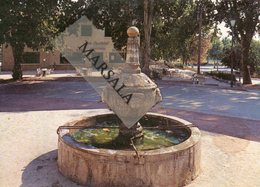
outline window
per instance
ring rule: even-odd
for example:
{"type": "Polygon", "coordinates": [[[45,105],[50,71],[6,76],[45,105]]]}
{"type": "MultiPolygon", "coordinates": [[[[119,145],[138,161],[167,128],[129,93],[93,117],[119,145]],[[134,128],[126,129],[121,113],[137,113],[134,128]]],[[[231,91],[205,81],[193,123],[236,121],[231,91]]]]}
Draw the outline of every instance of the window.
{"type": "Polygon", "coordinates": [[[38,52],[24,52],[23,57],[23,63],[29,64],[33,64],[40,63],[40,53],[38,52]]]}
{"type": "Polygon", "coordinates": [[[65,58],[67,57],[62,56],[62,54],[60,54],[60,64],[69,64],[69,61],[65,58]]]}
{"type": "Polygon", "coordinates": [[[93,52],[91,56],[91,58],[98,56],[99,57],[98,60],[98,64],[104,63],[103,62],[103,53],[101,52],[93,52]]]}
{"type": "Polygon", "coordinates": [[[124,60],[120,54],[119,53],[111,52],[109,55],[109,63],[123,63],[124,61],[124,60]]]}
{"type": "Polygon", "coordinates": [[[90,25],[81,25],[81,36],[91,36],[92,34],[92,26],[90,25]]]}
{"type": "Polygon", "coordinates": [[[84,57],[83,54],[79,52],[75,52],[70,55],[66,57],[68,58],[65,58],[72,64],[77,64],[84,63],[84,59],[83,61],[84,57]]]}

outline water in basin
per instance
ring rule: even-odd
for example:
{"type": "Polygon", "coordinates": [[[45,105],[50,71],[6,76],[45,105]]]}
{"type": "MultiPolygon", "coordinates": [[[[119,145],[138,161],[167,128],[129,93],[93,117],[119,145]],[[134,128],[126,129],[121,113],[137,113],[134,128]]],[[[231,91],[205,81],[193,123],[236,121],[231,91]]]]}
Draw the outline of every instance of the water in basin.
{"type": "MultiPolygon", "coordinates": [[[[89,145],[99,148],[113,149],[120,150],[133,150],[131,145],[128,146],[120,144],[120,141],[116,141],[119,134],[119,126],[111,126],[106,126],[105,128],[99,127],[91,127],[77,130],[70,135],[75,141],[89,145]]],[[[135,146],[138,151],[142,151],[163,148],[179,144],[186,140],[189,136],[189,132],[185,128],[167,129],[163,129],[152,127],[144,127],[144,136],[142,140],[135,142],[135,146]]]]}

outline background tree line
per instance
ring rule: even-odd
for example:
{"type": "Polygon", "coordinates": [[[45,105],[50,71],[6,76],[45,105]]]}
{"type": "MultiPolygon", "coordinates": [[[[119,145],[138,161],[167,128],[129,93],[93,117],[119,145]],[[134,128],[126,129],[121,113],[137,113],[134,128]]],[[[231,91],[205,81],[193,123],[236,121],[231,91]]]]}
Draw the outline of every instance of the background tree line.
{"type": "MultiPolygon", "coordinates": [[[[93,0],[80,0],[76,1],[68,0],[2,0],[0,6],[0,43],[4,43],[12,46],[15,62],[13,73],[13,79],[21,79],[22,75],[21,70],[22,55],[24,47],[27,46],[36,50],[42,47],[51,47],[50,41],[58,34],[63,31],[66,27],[76,21],[80,16],[85,15],[92,20],[94,25],[100,29],[105,29],[105,32],[111,36],[116,48],[120,50],[126,45],[127,37],[126,31],[129,26],[134,25],[140,29],[141,35],[142,70],[149,75],[149,65],[152,59],[163,59],[167,60],[182,59],[184,64],[196,59],[195,55],[197,50],[198,42],[199,24],[201,20],[202,40],[202,53],[206,54],[206,49],[212,47],[215,52],[218,45],[216,40],[212,39],[214,27],[221,22],[225,22],[227,27],[231,28],[230,19],[232,17],[236,19],[236,24],[234,30],[234,36],[237,45],[241,51],[240,63],[243,74],[243,80],[245,84],[251,84],[251,79],[248,67],[253,61],[257,64],[258,55],[251,46],[258,45],[251,42],[254,34],[259,33],[260,27],[259,19],[260,13],[259,0],[220,0],[216,1],[204,0],[163,0],[159,1],[149,0],[101,0],[97,1],[93,0]]],[[[209,55],[221,55],[216,53],[216,54],[211,51],[209,55]]]]}

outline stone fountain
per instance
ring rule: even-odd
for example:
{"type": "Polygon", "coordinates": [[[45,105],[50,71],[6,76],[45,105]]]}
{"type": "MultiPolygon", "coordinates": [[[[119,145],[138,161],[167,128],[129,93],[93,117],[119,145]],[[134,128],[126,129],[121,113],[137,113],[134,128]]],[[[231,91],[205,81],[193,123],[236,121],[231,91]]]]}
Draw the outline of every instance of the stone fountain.
{"type": "Polygon", "coordinates": [[[120,118],[124,124],[121,125],[120,128],[119,138],[126,143],[128,143],[131,137],[135,137],[137,140],[143,136],[141,124],[136,120],[140,119],[151,107],[155,105],[162,100],[161,96],[160,91],[155,83],[145,74],[141,72],[139,61],[139,30],[135,27],[131,27],[126,31],[129,37],[127,43],[127,53],[125,66],[121,67],[121,72],[119,76],[119,85],[124,84],[124,89],[119,93],[122,95],[126,95],[130,93],[133,93],[131,100],[128,104],[118,97],[118,95],[110,85],[105,88],[103,94],[103,100],[120,118]]]}
{"type": "Polygon", "coordinates": [[[109,111],[101,113],[100,112],[67,124],[58,128],[58,164],[59,170],[63,175],[80,184],[93,187],[101,187],[114,186],[122,187],[126,186],[133,187],[137,186],[148,187],[172,187],[183,186],[189,183],[198,176],[200,168],[200,131],[194,125],[180,118],[153,113],[146,113],[150,108],[161,101],[161,95],[157,86],[153,81],[140,71],[139,62],[139,30],[135,27],[130,27],[127,32],[129,36],[127,44],[127,56],[125,65],[114,79],[108,81],[107,85],[103,91],[102,98],[103,100],[113,112],[109,111]],[[116,89],[115,83],[122,86],[116,89]],[[97,140],[100,134],[102,134],[101,139],[97,140]],[[149,136],[152,131],[153,135],[149,136]],[[87,139],[84,138],[88,135],[87,139]]]}

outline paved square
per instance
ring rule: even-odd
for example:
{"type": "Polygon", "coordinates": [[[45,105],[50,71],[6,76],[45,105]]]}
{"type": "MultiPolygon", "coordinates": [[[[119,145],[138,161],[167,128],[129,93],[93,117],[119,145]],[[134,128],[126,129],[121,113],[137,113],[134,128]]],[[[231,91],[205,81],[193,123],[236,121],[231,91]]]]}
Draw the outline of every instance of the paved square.
{"type": "MultiPolygon", "coordinates": [[[[73,78],[69,75],[64,78],[58,78],[54,75],[47,81],[27,81],[5,84],[0,84],[0,129],[0,151],[0,187],[34,187],[45,186],[56,187],[60,186],[67,187],[80,186],[65,178],[58,172],[56,163],[57,155],[57,138],[56,129],[65,123],[91,113],[96,110],[107,110],[105,105],[100,102],[100,98],[90,86],[79,77],[73,78]]],[[[202,166],[201,174],[188,186],[195,187],[228,187],[232,186],[241,187],[254,187],[260,185],[260,114],[260,90],[241,91],[224,89],[212,87],[175,84],[162,81],[157,83],[161,89],[164,100],[161,104],[152,110],[160,113],[174,115],[196,124],[202,132],[202,156],[201,160],[202,166]]]]}

